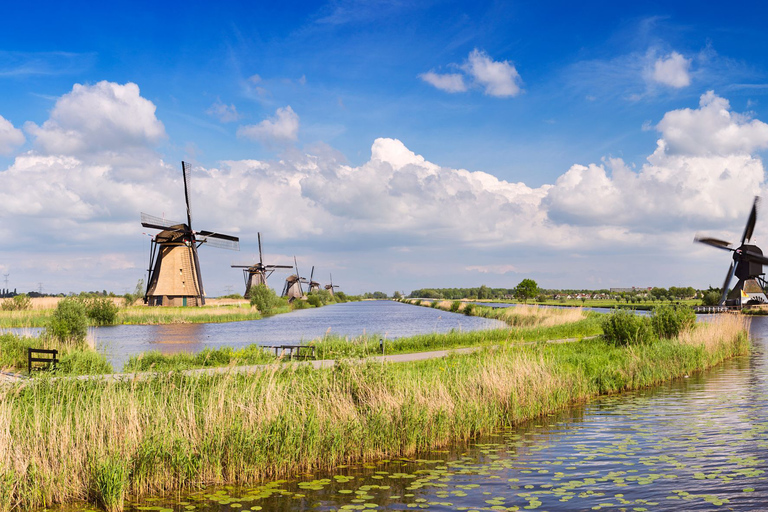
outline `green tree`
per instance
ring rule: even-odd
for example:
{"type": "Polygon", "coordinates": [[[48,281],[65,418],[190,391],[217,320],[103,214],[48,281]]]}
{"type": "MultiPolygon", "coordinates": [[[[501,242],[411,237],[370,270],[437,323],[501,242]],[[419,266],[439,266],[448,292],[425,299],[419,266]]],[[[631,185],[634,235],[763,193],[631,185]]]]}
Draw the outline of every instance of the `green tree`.
{"type": "Polygon", "coordinates": [[[261,314],[265,315],[269,315],[272,311],[279,303],[279,299],[274,291],[269,287],[263,284],[259,284],[259,285],[251,287],[249,295],[250,295],[250,303],[258,309],[261,314]]]}
{"type": "Polygon", "coordinates": [[[538,294],[538,285],[534,280],[530,279],[523,279],[517,286],[514,290],[515,296],[518,300],[522,300],[524,302],[534,297],[538,294]]]}
{"type": "Polygon", "coordinates": [[[86,307],[84,303],[76,297],[69,297],[59,301],[55,309],[47,327],[47,334],[55,338],[64,343],[68,343],[79,344],[83,343],[87,334],[87,327],[88,323],[86,307]]]}

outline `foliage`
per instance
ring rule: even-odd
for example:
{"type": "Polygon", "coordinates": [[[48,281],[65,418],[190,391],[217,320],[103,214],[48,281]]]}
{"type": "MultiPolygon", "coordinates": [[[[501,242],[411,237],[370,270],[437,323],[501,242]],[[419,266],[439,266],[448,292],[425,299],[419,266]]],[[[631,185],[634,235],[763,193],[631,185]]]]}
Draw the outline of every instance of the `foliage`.
{"type": "Polygon", "coordinates": [[[113,373],[113,368],[103,355],[94,350],[74,350],[66,353],[60,357],[59,364],[57,369],[58,373],[77,375],[88,375],[113,373]]]}
{"type": "Polygon", "coordinates": [[[290,303],[292,309],[297,310],[306,309],[310,307],[310,305],[307,301],[300,299],[296,299],[290,303]]]}
{"type": "Polygon", "coordinates": [[[250,304],[255,307],[264,315],[270,315],[275,308],[279,305],[279,299],[273,289],[264,284],[259,284],[250,288],[250,304]]]}
{"type": "Polygon", "coordinates": [[[145,289],[144,279],[139,279],[134,289],[133,293],[127,293],[123,296],[125,300],[126,306],[130,306],[134,304],[138,300],[144,297],[145,289]]]}
{"type": "Polygon", "coordinates": [[[27,310],[31,308],[31,301],[30,297],[26,294],[20,294],[12,297],[12,298],[3,300],[1,304],[0,303],[0,308],[5,311],[18,311],[27,310]]]}
{"type": "Polygon", "coordinates": [[[78,375],[111,373],[113,369],[104,356],[94,350],[84,347],[73,347],[69,345],[59,343],[54,339],[44,337],[40,338],[19,336],[11,333],[0,334],[0,368],[7,368],[17,371],[23,371],[27,369],[27,356],[29,348],[43,348],[59,350],[59,364],[57,368],[57,373],[78,375]]]}
{"type": "Polygon", "coordinates": [[[172,354],[163,354],[157,351],[150,351],[131,357],[124,367],[124,371],[171,371],[198,368],[219,367],[233,365],[250,365],[270,363],[275,361],[274,355],[267,351],[260,345],[250,345],[240,349],[234,349],[230,347],[224,347],[216,349],[207,348],[195,353],[183,352],[172,354]]]}
{"type": "Polygon", "coordinates": [[[450,310],[452,312],[458,312],[461,306],[461,301],[456,300],[458,301],[454,301],[451,303],[450,310]]]}
{"type": "Polygon", "coordinates": [[[349,300],[347,296],[344,292],[340,291],[335,291],[334,294],[335,299],[336,297],[337,302],[346,302],[349,300]]]}
{"type": "Polygon", "coordinates": [[[655,307],[651,314],[651,321],[655,334],[660,338],[674,338],[683,331],[692,327],[696,321],[696,316],[692,308],[685,306],[669,306],[665,305],[655,307]]]}
{"type": "Polygon", "coordinates": [[[368,299],[376,299],[380,300],[389,298],[388,297],[388,295],[384,292],[378,291],[376,291],[372,293],[367,291],[364,295],[363,293],[363,298],[368,299]]]}
{"type": "Polygon", "coordinates": [[[721,293],[718,291],[708,291],[703,294],[702,301],[702,305],[707,306],[715,306],[719,305],[721,297],[721,293]]]}
{"type": "Polygon", "coordinates": [[[124,508],[125,497],[129,486],[129,468],[126,460],[118,455],[111,455],[91,462],[92,490],[91,488],[92,495],[95,499],[108,512],[121,512],[124,508]]]}
{"type": "Polygon", "coordinates": [[[110,298],[104,297],[94,297],[89,299],[85,299],[83,302],[85,306],[87,317],[96,325],[113,325],[117,323],[119,308],[110,298]]]}
{"type": "Polygon", "coordinates": [[[601,325],[606,339],[612,342],[616,345],[630,345],[647,343],[651,341],[653,336],[653,331],[650,319],[636,314],[634,312],[621,309],[606,315],[602,318],[601,325]]]}
{"type": "Polygon", "coordinates": [[[533,298],[537,295],[539,290],[538,285],[534,280],[530,279],[523,279],[517,286],[514,293],[516,298],[525,302],[529,299],[533,298]]]}
{"type": "Polygon", "coordinates": [[[82,300],[75,297],[68,297],[63,299],[59,302],[50,319],[49,324],[46,329],[46,334],[52,337],[62,343],[79,345],[84,342],[87,332],[88,320],[86,307],[82,300]]]}
{"type": "Polygon", "coordinates": [[[318,295],[317,295],[313,292],[307,296],[307,303],[314,307],[320,307],[323,305],[322,301],[318,295]]]}

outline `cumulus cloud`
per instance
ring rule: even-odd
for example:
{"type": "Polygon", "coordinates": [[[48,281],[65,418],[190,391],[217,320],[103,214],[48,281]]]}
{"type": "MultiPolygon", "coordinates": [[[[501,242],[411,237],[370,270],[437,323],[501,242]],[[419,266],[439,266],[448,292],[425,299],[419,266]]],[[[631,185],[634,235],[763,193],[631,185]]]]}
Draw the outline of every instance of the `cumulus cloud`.
{"type": "Polygon", "coordinates": [[[451,93],[462,92],[466,91],[467,87],[464,81],[464,77],[462,74],[454,73],[439,74],[432,71],[418,75],[422,80],[441,90],[451,93]]]}
{"type": "Polygon", "coordinates": [[[451,93],[464,92],[469,89],[467,81],[471,83],[473,87],[482,88],[485,94],[496,97],[510,97],[517,96],[521,91],[522,80],[514,65],[509,61],[495,61],[485,52],[475,48],[469,55],[466,61],[462,65],[450,64],[459,69],[464,73],[450,73],[440,74],[433,71],[421,74],[418,77],[437,88],[451,93]]]}
{"type": "Polygon", "coordinates": [[[10,154],[17,147],[21,145],[26,141],[22,131],[14,127],[12,123],[0,115],[0,155],[5,155],[10,154]]]}
{"type": "Polygon", "coordinates": [[[61,97],[56,103],[48,120],[41,126],[31,122],[25,124],[26,131],[34,137],[36,147],[45,153],[54,154],[71,154],[156,145],[165,137],[164,125],[155,117],[156,106],[150,101],[141,97],[139,87],[133,83],[122,85],[106,81],[102,81],[94,85],[84,85],[76,84],[71,92],[61,97]]]}
{"type": "Polygon", "coordinates": [[[298,139],[299,117],[290,106],[283,108],[278,108],[274,117],[266,119],[261,122],[257,125],[248,125],[239,127],[236,135],[243,137],[262,142],[285,142],[294,141],[298,139]]]}
{"type": "Polygon", "coordinates": [[[654,81],[671,87],[678,88],[687,87],[690,83],[690,79],[689,68],[692,60],[687,59],[677,52],[673,52],[665,57],[661,57],[656,60],[654,64],[652,77],[654,81]]]}
{"type": "Polygon", "coordinates": [[[218,98],[206,111],[207,114],[217,118],[220,122],[225,123],[234,122],[240,119],[240,115],[237,110],[234,104],[227,105],[218,98]]]}
{"type": "Polygon", "coordinates": [[[463,67],[468,74],[479,84],[485,89],[485,94],[497,97],[509,97],[518,95],[520,91],[521,78],[515,67],[508,61],[493,61],[485,52],[475,49],[470,54],[467,62],[463,67]]]}
{"type": "Polygon", "coordinates": [[[574,165],[556,181],[545,200],[551,219],[571,225],[616,225],[639,231],[686,229],[698,222],[707,221],[719,225],[743,215],[745,203],[759,193],[764,181],[764,168],[761,160],[751,153],[768,146],[768,125],[731,111],[728,101],[710,91],[701,96],[699,109],[682,109],[668,112],[656,128],[661,134],[656,149],[637,173],[620,159],[610,159],[600,164],[574,165]]]}

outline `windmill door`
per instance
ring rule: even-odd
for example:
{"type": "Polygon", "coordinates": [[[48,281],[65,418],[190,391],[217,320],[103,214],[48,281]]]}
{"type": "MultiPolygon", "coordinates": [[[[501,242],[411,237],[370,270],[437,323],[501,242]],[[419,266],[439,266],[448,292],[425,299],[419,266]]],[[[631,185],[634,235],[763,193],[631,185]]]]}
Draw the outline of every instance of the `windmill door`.
{"type": "Polygon", "coordinates": [[[183,297],[183,306],[186,307],[187,305],[187,297],[185,297],[187,296],[183,297]]]}

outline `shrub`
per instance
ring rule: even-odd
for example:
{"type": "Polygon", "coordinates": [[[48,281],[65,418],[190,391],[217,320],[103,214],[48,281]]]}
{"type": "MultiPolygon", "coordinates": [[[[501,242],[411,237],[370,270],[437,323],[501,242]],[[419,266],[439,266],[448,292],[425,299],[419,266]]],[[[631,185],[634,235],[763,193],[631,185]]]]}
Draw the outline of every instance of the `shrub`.
{"type": "Polygon", "coordinates": [[[413,304],[418,306],[421,305],[421,299],[418,299],[414,301],[413,304]]]}
{"type": "Polygon", "coordinates": [[[31,308],[31,300],[28,295],[24,294],[20,294],[8,299],[4,300],[0,306],[1,310],[10,311],[17,311],[26,310],[31,308]]]}
{"type": "Polygon", "coordinates": [[[119,308],[111,299],[104,297],[93,297],[95,298],[85,300],[86,314],[96,325],[112,325],[117,323],[117,316],[119,308]]]}
{"type": "Polygon", "coordinates": [[[616,310],[610,314],[604,316],[601,321],[601,326],[604,332],[605,338],[617,345],[637,344],[650,342],[652,338],[652,328],[650,318],[640,316],[631,311],[623,310],[616,310]]]}
{"type": "Polygon", "coordinates": [[[273,289],[264,284],[260,284],[251,288],[249,293],[251,305],[256,307],[263,315],[269,315],[272,311],[279,304],[279,299],[273,289]]]}
{"type": "Polygon", "coordinates": [[[310,306],[307,301],[300,299],[296,299],[290,303],[292,307],[294,310],[301,309],[306,309],[310,307],[310,306]]]}
{"type": "Polygon", "coordinates": [[[660,338],[674,338],[683,331],[693,326],[696,320],[695,312],[689,307],[685,306],[656,306],[651,313],[651,322],[656,335],[660,338]]]}
{"type": "Polygon", "coordinates": [[[703,294],[702,300],[702,305],[707,306],[715,306],[719,305],[721,296],[720,292],[714,291],[708,291],[703,294]]]}
{"type": "Polygon", "coordinates": [[[468,316],[474,315],[473,314],[475,310],[475,304],[471,303],[467,303],[464,308],[463,313],[468,316]]]}
{"type": "Polygon", "coordinates": [[[60,301],[53,313],[46,329],[46,333],[61,342],[65,343],[80,344],[84,342],[87,332],[87,327],[88,323],[85,303],[71,296],[60,301]]]}
{"type": "Polygon", "coordinates": [[[317,294],[313,292],[313,293],[308,295],[307,300],[307,301],[311,306],[316,307],[320,307],[324,304],[323,303],[321,299],[317,294]]]}
{"type": "Polygon", "coordinates": [[[450,310],[452,312],[458,312],[458,311],[461,306],[461,301],[456,300],[451,303],[450,310]]]}
{"type": "Polygon", "coordinates": [[[338,302],[347,302],[347,297],[345,293],[340,291],[335,291],[334,294],[335,300],[338,302]]]}

